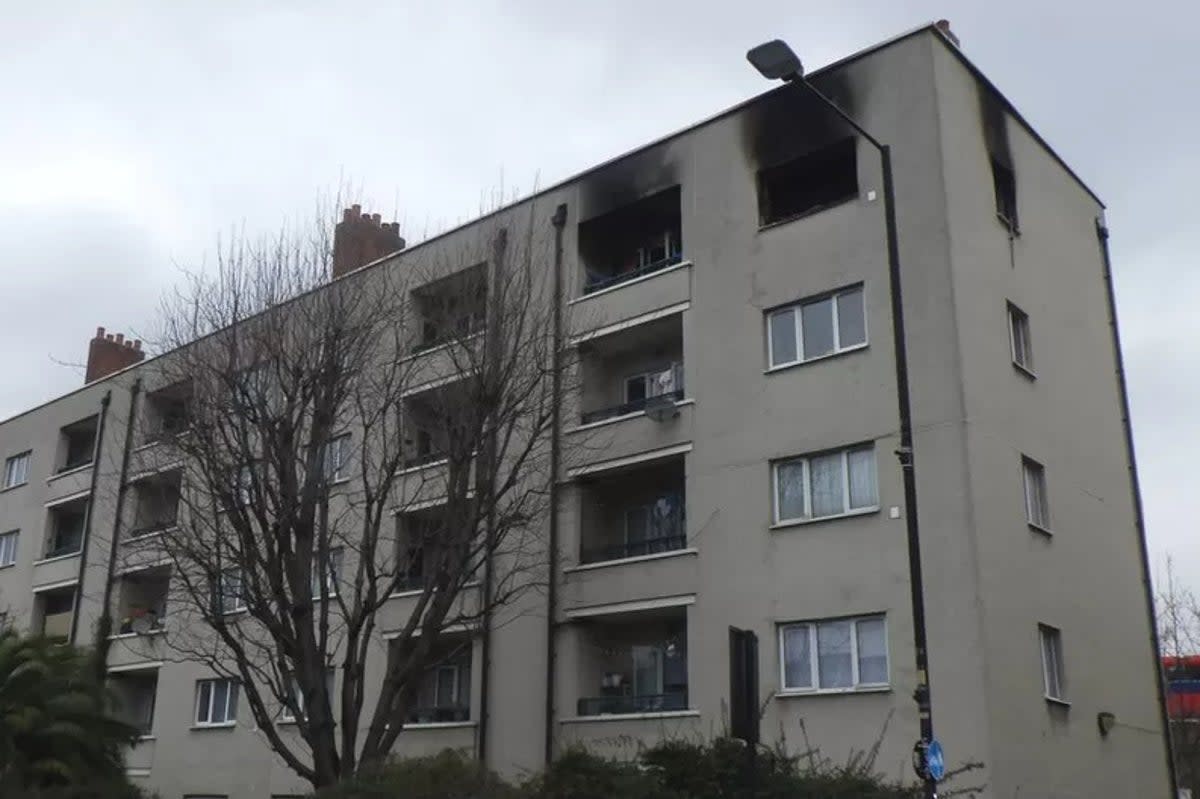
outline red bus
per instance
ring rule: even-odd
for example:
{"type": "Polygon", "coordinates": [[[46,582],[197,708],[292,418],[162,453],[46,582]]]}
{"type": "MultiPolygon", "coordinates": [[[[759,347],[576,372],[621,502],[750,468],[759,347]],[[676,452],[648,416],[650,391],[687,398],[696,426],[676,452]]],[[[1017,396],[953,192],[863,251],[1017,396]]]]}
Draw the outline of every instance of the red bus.
{"type": "Polygon", "coordinates": [[[1169,717],[1173,719],[1195,719],[1200,721],[1200,654],[1186,656],[1163,656],[1162,661],[1167,687],[1167,705],[1169,717]]]}

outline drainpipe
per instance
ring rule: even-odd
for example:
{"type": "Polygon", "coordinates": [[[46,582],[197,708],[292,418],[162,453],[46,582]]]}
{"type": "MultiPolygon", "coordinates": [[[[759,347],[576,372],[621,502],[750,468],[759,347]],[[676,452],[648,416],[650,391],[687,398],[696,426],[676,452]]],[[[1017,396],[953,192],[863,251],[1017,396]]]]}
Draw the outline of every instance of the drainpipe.
{"type": "Polygon", "coordinates": [[[128,487],[127,482],[132,447],[133,433],[137,403],[142,383],[140,376],[135,380],[130,393],[130,398],[117,494],[115,504],[110,548],[105,579],[101,609],[101,615],[96,634],[96,666],[98,678],[103,679],[106,674],[107,655],[111,644],[109,637],[112,629],[112,614],[111,603],[124,503],[128,487]]]}
{"type": "Polygon", "coordinates": [[[90,532],[97,484],[100,468],[99,457],[101,452],[107,416],[113,394],[110,388],[102,397],[100,414],[93,451],[92,466],[88,499],[86,506],[74,605],[68,643],[74,645],[79,623],[81,600],[83,593],[90,539],[90,532]]]}
{"type": "Polygon", "coordinates": [[[563,327],[562,300],[563,237],[567,214],[567,204],[559,204],[551,221],[555,229],[555,244],[553,286],[554,291],[553,302],[552,425],[550,463],[547,600],[547,638],[546,685],[544,732],[544,757],[547,768],[553,760],[556,674],[557,586],[559,534],[559,474],[561,455],[561,428],[563,327]]]}
{"type": "Polygon", "coordinates": [[[1160,716],[1163,727],[1166,757],[1172,797],[1179,795],[1178,780],[1175,766],[1158,631],[1154,610],[1154,598],[1146,536],[1143,507],[1140,490],[1128,397],[1127,386],[1118,326],[1110,253],[1108,243],[1109,231],[1101,217],[1096,217],[1095,222],[1097,236],[1101,252],[1111,335],[1121,407],[1121,416],[1140,557],[1142,569],[1142,578],[1149,624],[1160,716]]]}

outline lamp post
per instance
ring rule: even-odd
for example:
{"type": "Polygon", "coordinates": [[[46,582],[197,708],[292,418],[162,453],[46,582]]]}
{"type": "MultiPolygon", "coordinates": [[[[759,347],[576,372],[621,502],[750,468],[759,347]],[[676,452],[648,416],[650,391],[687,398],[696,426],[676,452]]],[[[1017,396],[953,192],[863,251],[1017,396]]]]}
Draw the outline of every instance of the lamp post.
{"type": "Polygon", "coordinates": [[[936,799],[936,779],[930,774],[925,762],[925,747],[934,740],[927,649],[926,626],[912,436],[912,421],[904,322],[894,189],[890,147],[876,139],[835,103],[823,94],[806,79],[801,61],[784,41],[776,39],[753,48],[747,54],[748,60],[765,78],[793,83],[806,90],[874,147],[880,154],[882,175],[895,366],[900,427],[900,445],[896,453],[902,467],[917,685],[914,694],[919,713],[921,739],[914,754],[924,783],[925,797],[936,799]]]}

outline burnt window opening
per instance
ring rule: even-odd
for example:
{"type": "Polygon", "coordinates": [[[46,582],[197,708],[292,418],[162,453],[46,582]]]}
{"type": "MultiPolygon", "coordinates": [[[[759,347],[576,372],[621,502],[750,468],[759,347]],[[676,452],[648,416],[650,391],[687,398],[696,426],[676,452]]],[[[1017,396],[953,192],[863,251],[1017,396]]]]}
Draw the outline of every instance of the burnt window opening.
{"type": "Polygon", "coordinates": [[[185,382],[146,394],[146,400],[144,422],[144,439],[145,443],[169,440],[187,431],[191,424],[190,413],[191,385],[185,382]]]}
{"type": "Polygon", "coordinates": [[[991,164],[997,216],[1014,232],[1018,232],[1017,198],[1015,176],[1014,170],[996,159],[992,157],[991,164]]]}
{"type": "Polygon", "coordinates": [[[579,224],[579,249],[585,272],[584,293],[595,292],[682,262],[681,189],[677,185],[579,224]]]}
{"type": "Polygon", "coordinates": [[[858,196],[858,183],[855,139],[847,138],[829,146],[778,165],[762,169],[758,174],[758,192],[760,223],[764,226],[818,212],[853,199],[858,196]]]}

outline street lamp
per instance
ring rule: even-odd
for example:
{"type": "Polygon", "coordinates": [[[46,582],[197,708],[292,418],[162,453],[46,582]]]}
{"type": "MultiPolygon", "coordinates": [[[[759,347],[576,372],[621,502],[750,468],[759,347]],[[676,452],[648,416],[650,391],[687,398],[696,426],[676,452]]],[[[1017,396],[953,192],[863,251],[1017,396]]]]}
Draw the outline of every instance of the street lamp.
{"type": "Polygon", "coordinates": [[[926,627],[912,436],[912,422],[904,323],[893,177],[890,147],[874,137],[806,79],[800,59],[784,41],[776,39],[754,47],[746,55],[750,62],[766,79],[783,81],[803,87],[879,151],[881,162],[898,407],[900,424],[900,445],[896,453],[902,466],[917,682],[914,698],[918,705],[921,738],[914,753],[914,760],[923,779],[926,797],[936,798],[936,784],[941,767],[940,752],[932,774],[927,754],[929,745],[934,741],[927,650],[926,627]]]}

